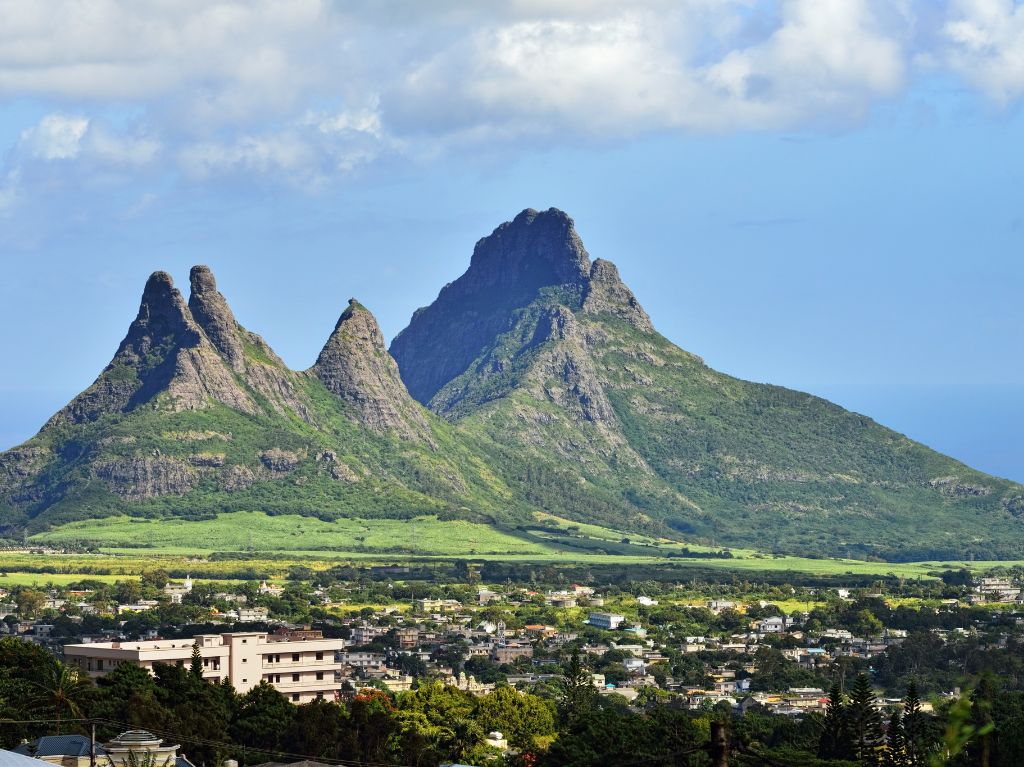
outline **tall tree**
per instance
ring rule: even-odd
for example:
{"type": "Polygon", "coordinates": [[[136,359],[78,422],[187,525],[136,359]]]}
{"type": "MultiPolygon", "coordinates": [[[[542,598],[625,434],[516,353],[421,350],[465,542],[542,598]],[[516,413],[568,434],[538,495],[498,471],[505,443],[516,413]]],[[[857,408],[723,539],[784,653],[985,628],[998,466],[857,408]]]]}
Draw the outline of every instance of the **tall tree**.
{"type": "Polygon", "coordinates": [[[906,758],[908,767],[925,767],[928,760],[928,748],[925,715],[922,711],[916,680],[912,679],[907,683],[907,690],[903,705],[902,722],[905,740],[906,758]]]}
{"type": "Polygon", "coordinates": [[[879,748],[883,741],[882,720],[876,704],[876,697],[869,680],[866,674],[859,674],[855,680],[850,696],[850,702],[847,708],[847,720],[850,730],[854,757],[865,767],[875,767],[879,762],[879,748]]]}
{"type": "Polygon", "coordinates": [[[560,713],[563,722],[570,725],[587,716],[596,707],[597,692],[594,686],[592,674],[585,666],[580,657],[578,649],[574,649],[563,676],[563,687],[564,691],[560,703],[560,713]]]}
{"type": "Polygon", "coordinates": [[[839,683],[835,682],[831,687],[825,714],[821,721],[821,732],[819,737],[818,754],[822,759],[844,759],[849,757],[852,751],[843,696],[839,683]]]}

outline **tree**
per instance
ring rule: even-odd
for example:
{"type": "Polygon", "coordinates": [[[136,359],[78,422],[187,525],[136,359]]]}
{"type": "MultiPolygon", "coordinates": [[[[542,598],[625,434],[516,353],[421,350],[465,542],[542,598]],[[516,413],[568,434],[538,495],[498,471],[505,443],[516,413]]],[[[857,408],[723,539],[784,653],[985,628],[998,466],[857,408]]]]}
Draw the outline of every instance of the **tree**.
{"type": "Polygon", "coordinates": [[[925,716],[921,709],[921,704],[916,681],[912,679],[907,683],[907,690],[903,706],[902,724],[905,741],[907,767],[926,767],[928,749],[925,716]]]}
{"type": "Polygon", "coordinates": [[[839,684],[835,682],[831,688],[825,715],[821,721],[821,733],[819,738],[818,755],[824,759],[847,759],[852,753],[852,748],[845,707],[839,684]]]}
{"type": "Polygon", "coordinates": [[[909,757],[901,711],[898,709],[891,714],[886,732],[886,739],[883,763],[884,767],[909,767],[909,757]]]}
{"type": "Polygon", "coordinates": [[[587,716],[596,707],[597,692],[593,683],[593,678],[590,672],[582,663],[578,649],[574,649],[563,676],[563,693],[560,708],[561,717],[563,722],[571,724],[587,716]]]}
{"type": "Polygon", "coordinates": [[[285,697],[263,679],[259,684],[243,695],[240,700],[237,714],[231,726],[232,739],[244,747],[266,752],[269,760],[280,750],[283,737],[291,726],[296,709],[285,697]]]}
{"type": "Polygon", "coordinates": [[[23,619],[34,618],[43,607],[46,601],[46,594],[36,590],[23,588],[19,590],[15,596],[15,602],[19,616],[23,619]]]}
{"type": "Polygon", "coordinates": [[[43,668],[40,679],[32,683],[33,694],[29,703],[38,711],[54,715],[56,734],[62,734],[62,720],[69,718],[82,718],[82,707],[93,689],[92,681],[85,677],[80,676],[78,670],[67,666],[54,658],[43,668]]]}
{"type": "Polygon", "coordinates": [[[199,646],[198,640],[196,640],[193,645],[190,664],[190,672],[192,676],[200,680],[203,678],[203,660],[199,646]]]}
{"type": "Polygon", "coordinates": [[[555,719],[553,707],[546,701],[534,695],[520,693],[510,686],[502,686],[480,699],[477,716],[478,721],[485,732],[500,731],[514,748],[526,749],[536,745],[538,739],[553,736],[555,732],[555,719]]]}
{"type": "Polygon", "coordinates": [[[846,710],[853,748],[853,755],[864,767],[872,767],[878,764],[879,748],[883,740],[881,716],[876,706],[876,697],[866,674],[859,674],[854,683],[850,696],[850,702],[846,710]]]}

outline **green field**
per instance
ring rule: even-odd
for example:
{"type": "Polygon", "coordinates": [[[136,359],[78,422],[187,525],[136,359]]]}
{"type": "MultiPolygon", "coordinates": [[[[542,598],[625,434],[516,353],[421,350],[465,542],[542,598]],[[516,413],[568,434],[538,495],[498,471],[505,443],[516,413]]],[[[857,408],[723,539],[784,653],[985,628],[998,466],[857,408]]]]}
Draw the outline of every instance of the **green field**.
{"type": "MultiPolygon", "coordinates": [[[[634,535],[625,540],[622,532],[594,525],[578,525],[558,517],[538,515],[538,529],[498,528],[473,522],[422,517],[410,520],[375,519],[326,521],[297,515],[272,516],[256,512],[233,512],[205,521],[116,517],[69,523],[31,537],[32,546],[73,550],[63,554],[0,553],[0,586],[22,583],[65,583],[85,577],[116,579],[158,566],[173,570],[203,571],[210,578],[236,579],[243,570],[264,577],[283,577],[292,563],[318,570],[348,561],[364,564],[463,558],[546,564],[639,564],[678,569],[684,579],[688,568],[714,569],[754,578],[758,572],[788,572],[826,576],[888,575],[925,579],[941,569],[965,567],[975,571],[1021,563],[1005,561],[887,563],[768,555],[751,550],[731,549],[732,559],[683,557],[685,543],[634,535]],[[86,544],[97,548],[98,553],[72,553],[86,544]],[[214,557],[216,553],[237,555],[230,559],[214,557]]],[[[693,553],[708,552],[708,547],[687,546],[693,553]]]]}

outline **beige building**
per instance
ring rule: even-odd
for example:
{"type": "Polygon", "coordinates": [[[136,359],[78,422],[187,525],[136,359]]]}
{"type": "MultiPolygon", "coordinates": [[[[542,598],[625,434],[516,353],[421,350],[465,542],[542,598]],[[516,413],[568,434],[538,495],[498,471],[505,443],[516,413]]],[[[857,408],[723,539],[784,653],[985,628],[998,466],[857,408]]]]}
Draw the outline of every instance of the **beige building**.
{"type": "Polygon", "coordinates": [[[318,698],[332,699],[340,687],[339,673],[342,665],[335,655],[345,647],[344,639],[324,639],[320,631],[297,632],[252,632],[199,635],[193,639],[162,639],[132,642],[111,642],[65,645],[65,661],[93,677],[102,676],[125,662],[152,671],[154,663],[189,666],[194,645],[198,645],[203,662],[203,677],[211,682],[228,679],[239,693],[245,693],[265,680],[295,703],[305,703],[318,698]]]}

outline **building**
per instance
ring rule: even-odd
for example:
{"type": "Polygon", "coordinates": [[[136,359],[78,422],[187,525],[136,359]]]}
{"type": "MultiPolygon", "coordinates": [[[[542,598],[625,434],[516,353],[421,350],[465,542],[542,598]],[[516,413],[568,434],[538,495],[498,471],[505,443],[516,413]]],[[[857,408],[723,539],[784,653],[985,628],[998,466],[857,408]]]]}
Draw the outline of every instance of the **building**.
{"type": "Polygon", "coordinates": [[[149,732],[140,730],[131,730],[123,733],[108,743],[93,745],[89,737],[82,735],[66,735],[44,736],[31,743],[23,743],[13,752],[63,767],[88,767],[93,763],[98,767],[127,767],[131,764],[147,764],[153,767],[193,767],[185,757],[178,754],[179,745],[164,745],[162,740],[149,732]]]}
{"type": "Polygon", "coordinates": [[[413,608],[416,613],[423,614],[457,611],[462,608],[462,604],[458,600],[444,599],[446,600],[438,599],[423,598],[413,600],[413,608]]]}
{"type": "Polygon", "coordinates": [[[493,647],[490,653],[490,657],[493,662],[500,664],[513,663],[517,657],[532,657],[534,651],[532,646],[528,644],[500,644],[493,647]]]}
{"type": "Polygon", "coordinates": [[[248,632],[199,635],[193,639],[171,640],[163,639],[133,642],[111,642],[65,645],[65,661],[93,677],[103,676],[121,663],[127,663],[151,670],[156,663],[190,665],[194,645],[198,647],[203,663],[203,677],[211,682],[228,679],[241,694],[266,681],[295,703],[305,703],[318,698],[332,699],[341,686],[337,677],[342,665],[336,655],[346,646],[343,639],[324,639],[318,630],[286,633],[248,632]]]}
{"type": "Polygon", "coordinates": [[[617,630],[625,621],[625,616],[609,613],[597,612],[595,613],[590,613],[588,620],[589,624],[596,627],[609,630],[617,630]]]}
{"type": "Polygon", "coordinates": [[[168,583],[163,590],[164,594],[169,597],[172,603],[178,604],[182,603],[183,599],[186,595],[190,594],[193,588],[193,581],[188,575],[182,585],[168,583]]]}
{"type": "Polygon", "coordinates": [[[231,612],[239,622],[249,623],[256,622],[265,622],[269,616],[269,612],[266,607],[256,606],[240,606],[231,612]]]}

